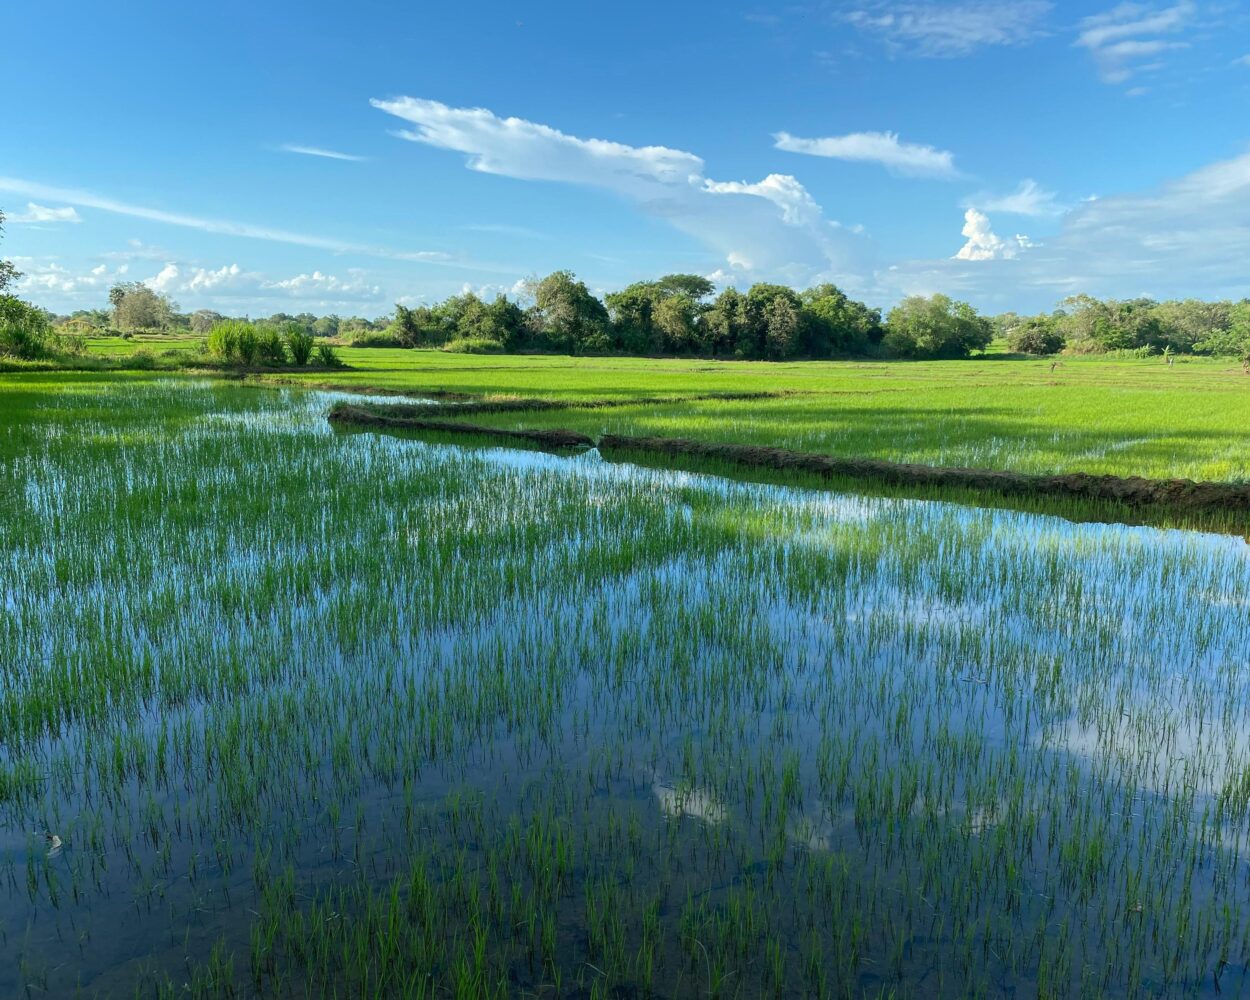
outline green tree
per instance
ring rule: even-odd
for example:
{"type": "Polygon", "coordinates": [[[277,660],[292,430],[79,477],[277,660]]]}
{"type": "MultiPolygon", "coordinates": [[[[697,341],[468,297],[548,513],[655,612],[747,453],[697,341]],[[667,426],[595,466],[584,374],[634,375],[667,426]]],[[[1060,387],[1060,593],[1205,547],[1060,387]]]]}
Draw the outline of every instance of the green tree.
{"type": "Polygon", "coordinates": [[[913,296],[905,298],[888,313],[883,346],[889,355],[905,358],[965,358],[974,350],[984,350],[993,339],[993,324],[986,318],[978,315],[975,309],[967,303],[956,301],[942,294],[928,296],[913,296]]]}
{"type": "Polygon", "coordinates": [[[1229,305],[1226,324],[1206,339],[1195,344],[1195,350],[1202,353],[1220,356],[1233,356],[1245,361],[1250,361],[1250,298],[1229,305]]]}
{"type": "Polygon", "coordinates": [[[398,342],[405,347],[416,347],[422,342],[422,330],[412,309],[397,303],[395,307],[395,314],[389,330],[398,342]]]}
{"type": "Polygon", "coordinates": [[[764,310],[765,326],[765,356],[773,360],[782,360],[793,356],[798,349],[800,342],[800,312],[788,296],[777,295],[771,299],[764,310]]]}
{"type": "Polygon", "coordinates": [[[1045,356],[1055,354],[1064,349],[1065,340],[1056,320],[1052,316],[1041,315],[1033,317],[1019,318],[1007,331],[1007,342],[1011,350],[1022,353],[1045,356]]]}
{"type": "Polygon", "coordinates": [[[527,321],[536,334],[552,348],[573,353],[604,351],[611,347],[609,315],[605,307],[570,271],[556,271],[534,284],[531,290],[535,305],[528,311],[527,321]]]}
{"type": "Polygon", "coordinates": [[[113,323],[121,330],[149,329],[162,329],[171,325],[178,306],[165,295],[154,291],[141,282],[116,283],[110,290],[109,298],[113,306],[113,323]]]}
{"type": "Polygon", "coordinates": [[[324,338],[334,337],[338,334],[339,328],[339,316],[331,314],[316,319],[312,327],[312,332],[314,336],[324,338]]]}
{"type": "Polygon", "coordinates": [[[727,287],[720,294],[705,313],[703,321],[704,344],[709,353],[716,355],[723,355],[731,353],[742,337],[742,330],[745,324],[745,299],[734,287],[727,287]]]}
{"type": "Polygon", "coordinates": [[[865,354],[875,349],[883,335],[880,312],[852,299],[832,284],[822,284],[801,293],[800,297],[807,320],[805,326],[807,337],[803,352],[812,357],[826,357],[836,354],[865,354]]]}
{"type": "Polygon", "coordinates": [[[208,333],[216,325],[226,318],[220,314],[210,309],[200,309],[190,315],[190,329],[197,333],[208,333]]]}

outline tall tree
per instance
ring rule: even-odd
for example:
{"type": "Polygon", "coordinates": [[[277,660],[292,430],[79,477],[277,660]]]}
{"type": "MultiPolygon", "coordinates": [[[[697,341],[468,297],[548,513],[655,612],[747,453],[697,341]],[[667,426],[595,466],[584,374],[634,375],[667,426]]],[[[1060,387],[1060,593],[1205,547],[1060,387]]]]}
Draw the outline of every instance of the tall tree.
{"type": "Polygon", "coordinates": [[[126,330],[166,328],[170,325],[178,307],[165,294],[156,292],[141,282],[116,283],[110,290],[109,298],[113,306],[113,322],[119,329],[126,330]]]}
{"type": "Polygon", "coordinates": [[[610,349],[609,318],[606,308],[571,271],[556,271],[534,284],[532,290],[534,305],[529,311],[528,319],[531,325],[549,345],[560,350],[597,352],[610,349]]]}
{"type": "Polygon", "coordinates": [[[978,315],[975,309],[967,303],[956,301],[940,293],[929,297],[910,295],[889,312],[883,344],[889,354],[906,358],[964,358],[975,350],[984,350],[993,339],[993,324],[986,318],[978,315]]]}

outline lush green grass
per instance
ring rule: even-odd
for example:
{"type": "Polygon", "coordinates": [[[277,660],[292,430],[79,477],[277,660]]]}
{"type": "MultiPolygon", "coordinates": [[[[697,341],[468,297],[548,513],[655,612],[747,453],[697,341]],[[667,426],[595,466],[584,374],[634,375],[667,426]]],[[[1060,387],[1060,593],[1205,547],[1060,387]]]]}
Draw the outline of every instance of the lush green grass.
{"type": "Polygon", "coordinates": [[[196,334],[174,335],[140,333],[127,338],[116,336],[87,336],[86,347],[89,354],[107,357],[131,355],[137,351],[144,350],[157,354],[172,350],[193,354],[203,346],[206,338],[196,334]]]}
{"type": "MultiPolygon", "coordinates": [[[[1002,359],[949,362],[768,363],[514,356],[482,357],[418,351],[346,350],[342,356],[354,369],[331,377],[336,384],[407,391],[532,396],[556,400],[635,399],[641,401],[707,393],[784,392],[796,394],[784,399],[729,402],[690,402],[588,411],[501,414],[474,422],[510,427],[566,427],[588,433],[678,436],[937,465],[985,467],[1028,472],[1080,472],[1219,480],[1250,479],[1250,451],[1243,446],[1250,421],[1250,382],[1238,365],[1222,360],[1185,358],[1168,367],[1162,360],[1063,359],[1052,371],[1051,361],[1002,359]]],[[[326,381],[323,375],[308,375],[309,382],[326,381]]]]}

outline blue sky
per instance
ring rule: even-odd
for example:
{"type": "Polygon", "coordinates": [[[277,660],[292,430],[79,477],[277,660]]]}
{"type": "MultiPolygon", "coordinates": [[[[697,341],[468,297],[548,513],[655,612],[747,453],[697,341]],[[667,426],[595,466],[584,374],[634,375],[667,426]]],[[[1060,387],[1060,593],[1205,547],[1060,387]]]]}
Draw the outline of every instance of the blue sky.
{"type": "Polygon", "coordinates": [[[932,2],[535,4],[245,3],[109,5],[52,1],[9,8],[0,83],[6,96],[0,133],[0,206],[9,216],[2,250],[26,272],[20,294],[59,312],[102,305],[114,280],[146,280],[186,307],[263,315],[278,311],[376,315],[471,288],[488,295],[564,266],[601,292],[674,270],[707,274],[720,284],[835,282],[873,305],[888,306],[905,294],[944,291],[989,310],[1049,308],[1068,294],[1234,297],[1250,296],[1250,8],[1241,3],[1054,3],[1043,0],[932,2]]]}

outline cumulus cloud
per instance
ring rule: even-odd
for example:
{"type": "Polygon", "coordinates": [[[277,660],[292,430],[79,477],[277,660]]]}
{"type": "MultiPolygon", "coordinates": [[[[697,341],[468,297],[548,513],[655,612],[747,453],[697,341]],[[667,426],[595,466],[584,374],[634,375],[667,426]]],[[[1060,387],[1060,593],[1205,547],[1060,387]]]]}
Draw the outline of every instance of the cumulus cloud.
{"type": "Polygon", "coordinates": [[[74,207],[70,206],[56,207],[49,207],[37,204],[29,201],[25,212],[8,216],[6,221],[18,224],[81,223],[82,219],[74,207]]]}
{"type": "Polygon", "coordinates": [[[170,261],[156,274],[144,282],[154,290],[173,295],[223,297],[229,300],[287,298],[314,302],[333,301],[376,301],[382,297],[382,288],[366,279],[363,272],[353,269],[343,278],[317,270],[284,278],[272,278],[260,272],[243,270],[236,262],[213,269],[170,261]]]}
{"type": "Polygon", "coordinates": [[[1125,2],[1104,13],[1083,18],[1076,45],[1091,51],[1103,80],[1109,83],[1122,83],[1147,66],[1141,61],[1153,59],[1168,51],[1187,47],[1187,43],[1162,37],[1175,34],[1190,25],[1197,8],[1191,0],[1183,0],[1174,6],[1163,8],[1150,8],[1136,2],[1125,2]]]}
{"type": "Polygon", "coordinates": [[[858,132],[840,136],[817,138],[800,138],[783,131],[773,135],[776,149],[815,156],[860,162],[878,163],[894,173],[909,176],[924,176],[953,179],[959,176],[951,152],[939,150],[932,146],[902,142],[897,134],[892,132],[858,132]]]}
{"type": "Polygon", "coordinates": [[[885,1],[865,4],[842,15],[842,19],[863,30],[879,37],[895,49],[917,55],[933,57],[960,57],[984,46],[1009,46],[1027,43],[1045,34],[1043,22],[1054,5],[1046,0],[985,0],[957,3],[901,3],[885,1]]]}
{"type": "Polygon", "coordinates": [[[1069,208],[1059,203],[1056,193],[1046,190],[1032,179],[1025,179],[1014,192],[1004,195],[996,195],[984,193],[973,196],[965,201],[965,208],[978,208],[986,212],[1013,214],[1034,217],[1054,217],[1063,215],[1069,208]]]}
{"type": "Polygon", "coordinates": [[[313,146],[290,144],[284,144],[278,148],[284,152],[342,161],[363,162],[366,157],[313,146]]]}
{"type": "Polygon", "coordinates": [[[19,258],[18,262],[24,274],[17,284],[18,292],[24,296],[37,297],[54,296],[58,297],[90,295],[98,298],[102,291],[116,281],[123,279],[128,269],[124,264],[112,271],[105,265],[101,264],[81,272],[72,271],[54,259],[19,258]]]}
{"type": "Polygon", "coordinates": [[[1033,245],[1027,236],[1018,235],[1012,240],[1004,240],[993,232],[989,218],[983,213],[973,208],[968,208],[965,213],[965,223],[961,231],[968,241],[954,254],[954,260],[981,261],[1014,258],[1020,251],[1033,245]]]}
{"type": "Polygon", "coordinates": [[[832,275],[849,266],[861,251],[850,236],[828,221],[802,184],[789,175],[771,174],[757,182],[708,179],[703,159],[693,153],[658,145],[634,146],[608,140],[572,136],[544,124],[514,117],[501,117],[484,108],[455,108],[433,100],[404,97],[372,101],[373,106],[415,126],[396,132],[403,139],[465,154],[470,170],[526,180],[563,182],[604,190],[627,199],[703,243],[726,260],[750,260],[752,276],[804,282],[818,275],[832,275]]]}

